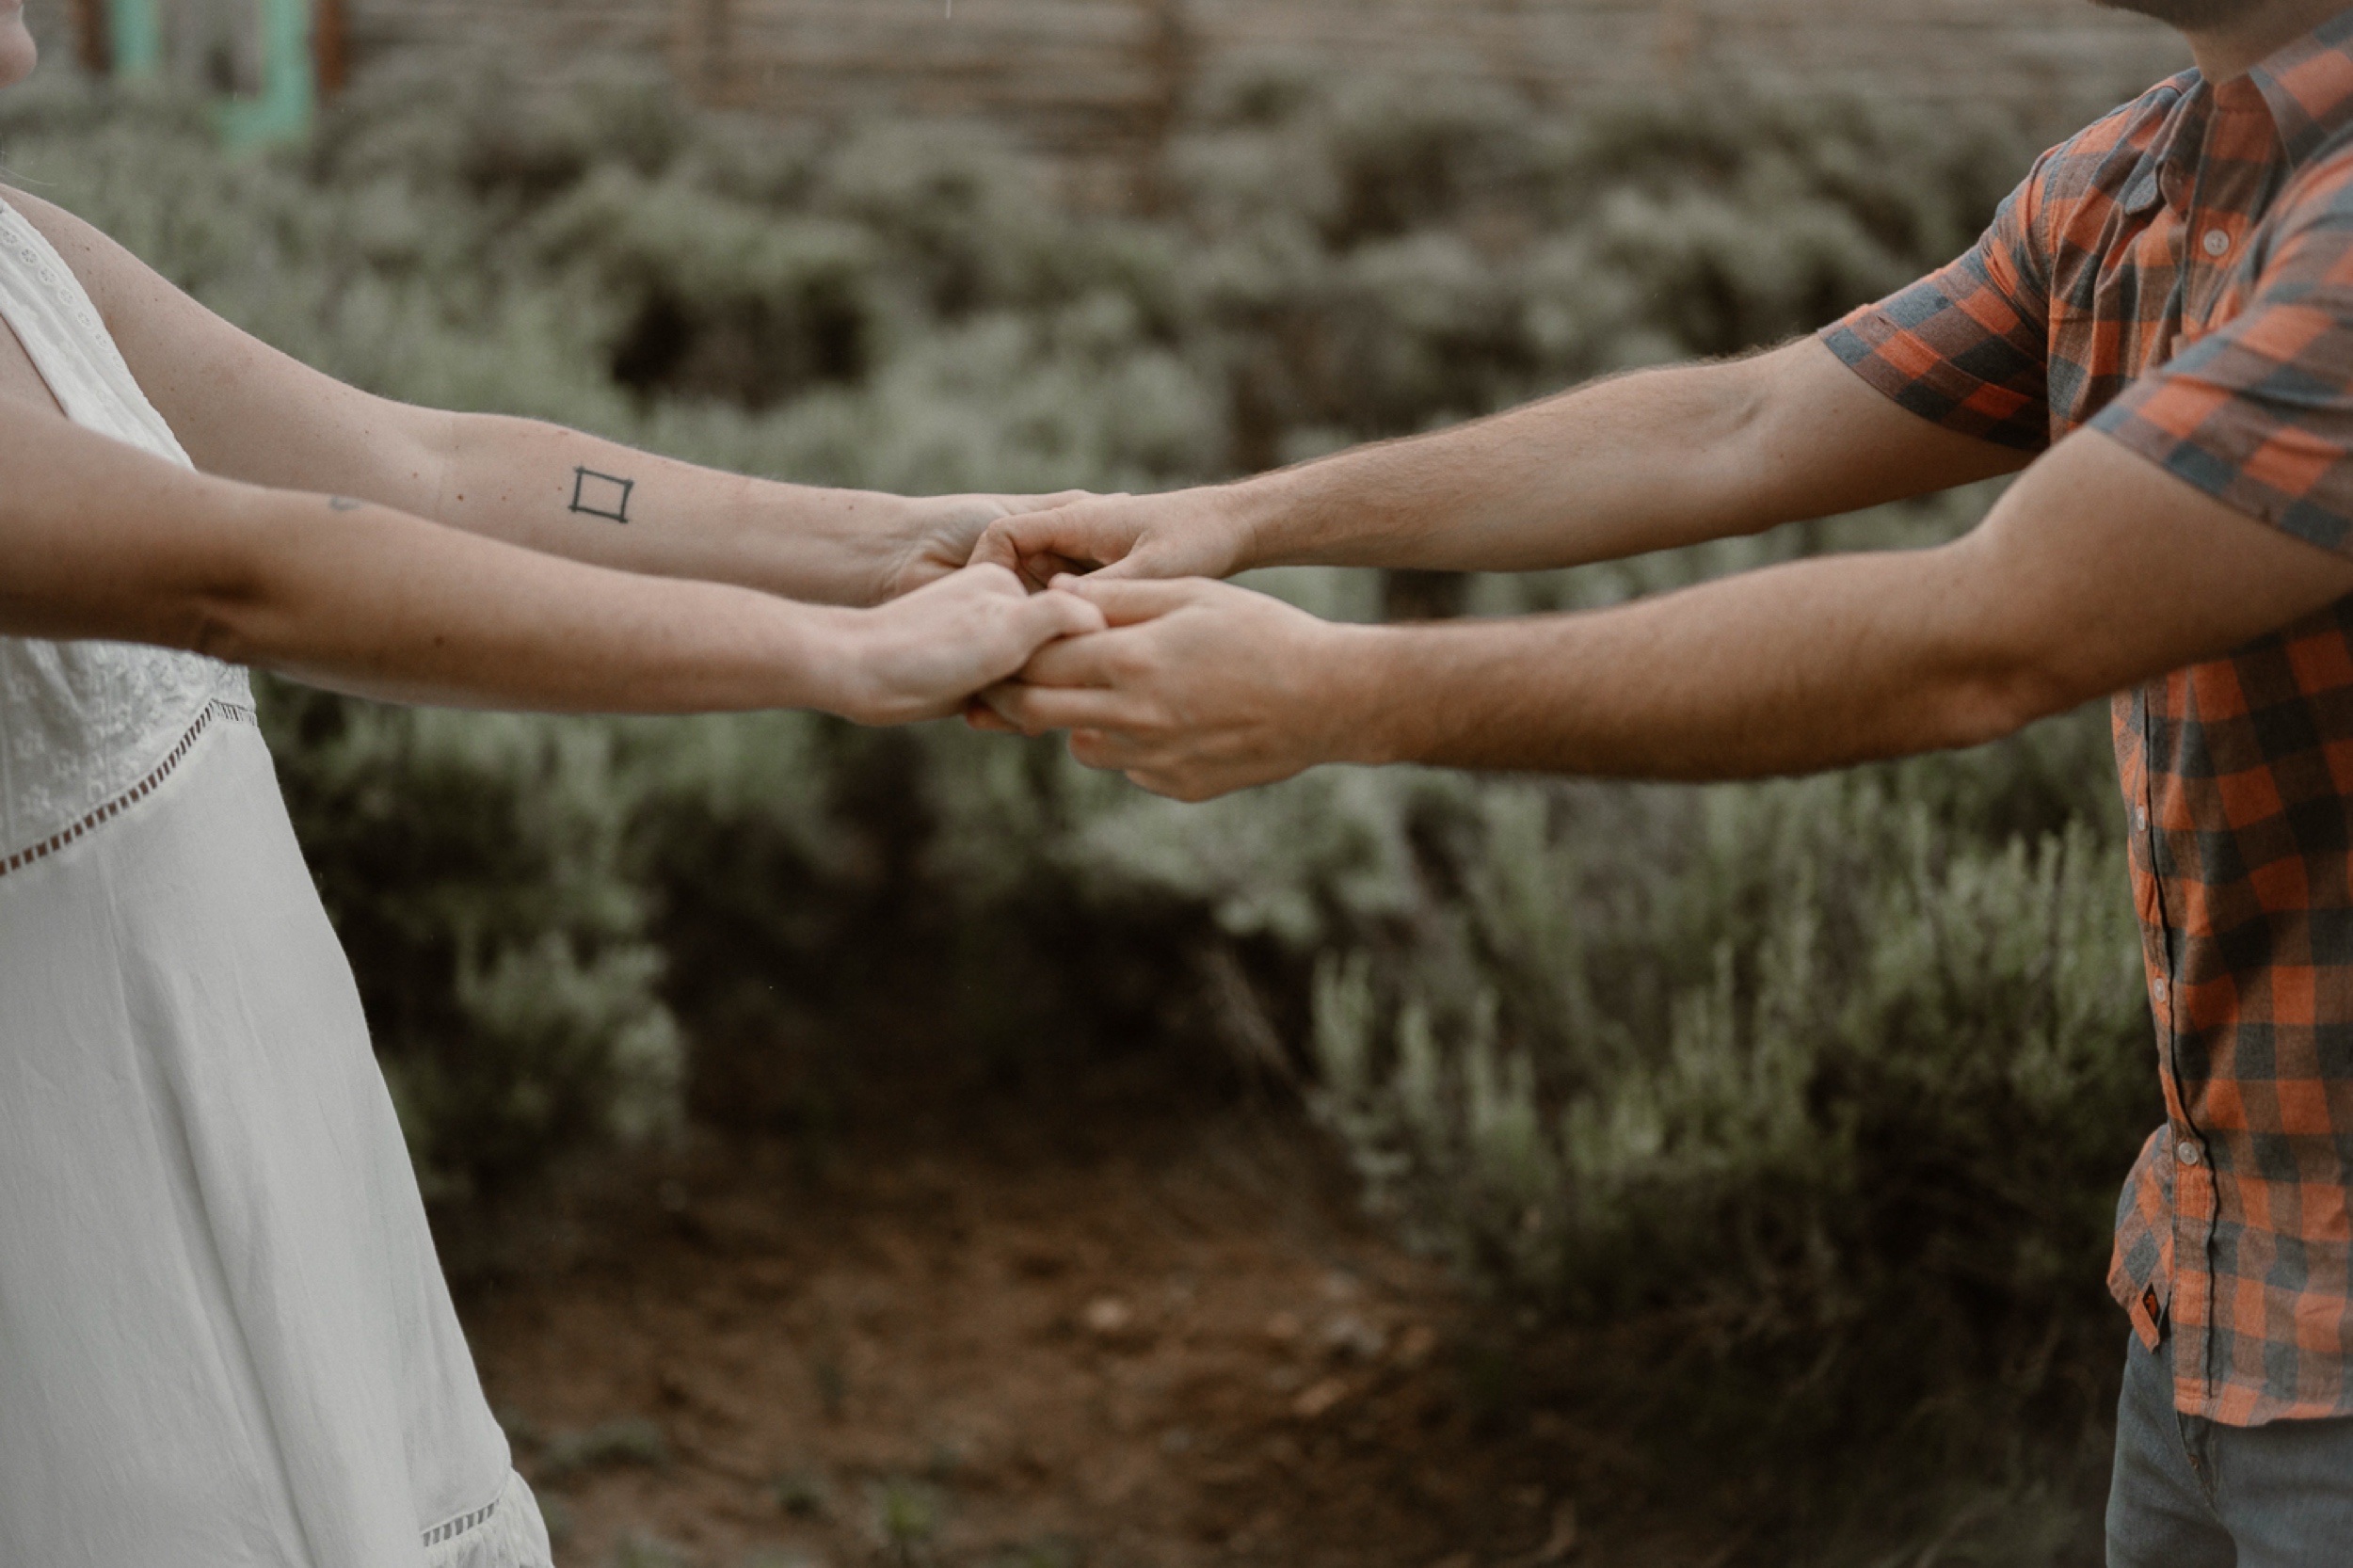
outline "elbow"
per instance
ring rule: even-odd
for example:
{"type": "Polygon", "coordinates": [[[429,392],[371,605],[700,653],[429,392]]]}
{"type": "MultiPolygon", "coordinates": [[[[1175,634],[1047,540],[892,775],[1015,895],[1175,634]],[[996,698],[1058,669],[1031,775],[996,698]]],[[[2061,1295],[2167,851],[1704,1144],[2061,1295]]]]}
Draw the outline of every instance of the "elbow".
{"type": "Polygon", "coordinates": [[[1709,493],[1741,496],[1741,504],[1725,519],[1724,536],[1760,536],[1809,512],[1806,506],[1781,494],[1786,488],[1787,454],[1804,439],[1791,429],[1795,418],[1809,431],[1817,415],[1810,401],[1793,404],[1780,379],[1787,368],[1780,352],[1705,366],[1702,373],[1716,377],[1712,404],[1698,432],[1695,453],[1709,493]]]}
{"type": "Polygon", "coordinates": [[[233,664],[266,664],[274,655],[285,652],[283,630],[294,618],[287,614],[291,588],[275,564],[283,562],[286,552],[271,549],[264,525],[236,529],[209,553],[183,595],[172,641],[193,652],[233,664]]]}
{"type": "Polygon", "coordinates": [[[245,665],[260,662],[261,641],[252,634],[250,617],[242,613],[242,603],[231,597],[204,596],[188,611],[186,633],[173,640],[183,642],[189,651],[228,664],[245,665]]]}
{"type": "Polygon", "coordinates": [[[2070,710],[2090,696],[2072,674],[2053,661],[2027,657],[2007,660],[1989,667],[1971,671],[1949,683],[1937,705],[1933,749],[1961,749],[2007,739],[2041,720],[2070,710]]]}

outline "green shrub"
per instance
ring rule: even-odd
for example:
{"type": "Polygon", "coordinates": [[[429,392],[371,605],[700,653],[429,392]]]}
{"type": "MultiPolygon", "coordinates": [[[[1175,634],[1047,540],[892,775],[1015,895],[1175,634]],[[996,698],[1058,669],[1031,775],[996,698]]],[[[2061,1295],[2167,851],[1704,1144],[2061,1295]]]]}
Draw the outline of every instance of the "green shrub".
{"type": "MultiPolygon", "coordinates": [[[[1913,1480],[1983,1474],[2025,1432],[2079,1432],[2104,1416],[2118,1325],[2102,1288],[2115,1192],[2142,1134],[2161,1117],[2149,1064],[2150,1029],[2121,845],[2090,821],[2009,839],[1958,832],[1906,786],[1919,768],[1734,791],[1595,793],[1533,785],[1489,785],[1449,833],[1450,899],[1403,939],[1321,960],[1314,1008],[1321,1115],[1352,1152],[1375,1201],[1480,1277],[1560,1321],[1641,1327],[1653,1354],[1679,1367],[1656,1417],[1751,1464],[1772,1459],[1785,1490],[1795,1472],[1836,1501],[1838,1481],[1787,1459],[1881,1446],[1881,1468],[1913,1480]]],[[[2018,766],[1998,756],[1943,762],[1942,777],[2018,766]]],[[[1624,1381],[1657,1391],[1656,1364],[1624,1381]]]]}
{"type": "MultiPolygon", "coordinates": [[[[1057,1063],[1213,1031],[1266,1072],[1321,1071],[1318,1106],[1401,1224],[1546,1320],[1651,1330],[1687,1358],[1676,1416],[1732,1434],[1766,1406],[1788,1441],[1902,1441],[1985,1471],[2009,1416],[2073,1432],[2110,1373],[2098,1262],[2113,1187],[2153,1108],[2100,726],[2073,719],[1990,749],[1809,783],[1697,792],[1332,771],[1199,809],[1145,798],[1041,746],[939,728],[881,736],[803,716],[615,724],[392,712],[275,685],[266,705],[296,824],[354,961],[418,1161],[445,1216],[567,1156],[660,1133],[682,1109],[813,1125],[897,1040],[982,1081],[1062,1080],[1057,1063]]],[[[1202,480],[1481,413],[1592,375],[1686,355],[1732,353],[1807,328],[1956,253],[2028,160],[2004,131],[1891,108],[1703,91],[1544,111],[1504,89],[1433,93],[1264,66],[1199,83],[1173,126],[1149,215],[1067,209],[1038,166],[977,131],[753,124],[689,111],[651,76],[519,96],[490,61],[470,81],[377,72],[342,102],[309,150],[232,161],[211,152],[192,106],[56,74],[0,99],[8,175],[91,218],[232,319],[328,371],[395,398],[540,415],[746,472],[905,489],[1152,488],[1202,480]]],[[[1628,563],[1449,587],[1473,614],[1589,607],[1809,551],[1933,543],[1982,513],[1983,491],[1628,563]]],[[[1385,592],[1371,574],[1289,569],[1254,580],[1329,616],[1377,616],[1385,592]]]]}
{"type": "Polygon", "coordinates": [[[567,1152],[653,1138],[676,1125],[683,1055],[679,1030],[659,991],[665,957],[648,938],[649,891],[627,855],[636,793],[622,772],[613,729],[532,718],[379,708],[269,681],[263,705],[290,808],[326,904],[353,960],[390,1085],[429,1197],[450,1203],[531,1176],[567,1152]]]}

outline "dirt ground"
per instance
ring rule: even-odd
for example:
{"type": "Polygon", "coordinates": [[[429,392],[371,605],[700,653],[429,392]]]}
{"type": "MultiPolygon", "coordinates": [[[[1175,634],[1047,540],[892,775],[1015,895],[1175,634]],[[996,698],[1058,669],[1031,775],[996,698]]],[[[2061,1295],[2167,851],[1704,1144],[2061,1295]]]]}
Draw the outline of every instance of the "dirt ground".
{"type": "Polygon", "coordinates": [[[556,1529],[562,1568],[775,1568],[884,1562],[1004,1568],[1181,1568],[1212,1563],[1293,1568],[1543,1568],[1543,1564],[1702,1565],[1729,1561],[1737,1544],[1677,1515],[1672,1485],[1643,1472],[1596,1413],[1546,1408],[1512,1385],[1495,1316],[1364,1220],[1330,1152],[1291,1112],[1231,1108],[1173,1113],[1087,1139],[963,1137],[952,1118],[875,1129],[813,1160],[804,1140],[700,1133],[687,1151],[542,1224],[547,1263],[461,1293],[486,1382],[556,1529]]]}

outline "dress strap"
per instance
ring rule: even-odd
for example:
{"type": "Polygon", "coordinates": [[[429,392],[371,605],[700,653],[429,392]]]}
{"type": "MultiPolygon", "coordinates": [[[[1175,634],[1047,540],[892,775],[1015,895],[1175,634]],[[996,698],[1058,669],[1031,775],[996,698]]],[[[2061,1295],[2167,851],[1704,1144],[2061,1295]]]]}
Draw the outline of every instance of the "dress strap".
{"type": "Polygon", "coordinates": [[[79,279],[48,240],[15,209],[0,200],[0,311],[67,416],[78,424],[190,468],[195,465],[138,384],[79,279]]]}

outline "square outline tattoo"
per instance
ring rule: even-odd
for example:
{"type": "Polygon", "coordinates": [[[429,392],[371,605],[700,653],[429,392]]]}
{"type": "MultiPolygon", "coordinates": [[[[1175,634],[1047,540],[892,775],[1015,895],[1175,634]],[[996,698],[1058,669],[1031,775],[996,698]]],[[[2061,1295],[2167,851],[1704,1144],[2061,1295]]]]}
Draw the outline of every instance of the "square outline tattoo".
{"type": "Polygon", "coordinates": [[[635,481],[576,466],[575,489],[568,509],[571,513],[594,517],[625,525],[630,521],[627,510],[635,481]],[[591,480],[599,482],[600,487],[592,498],[589,488],[591,480]],[[609,499],[612,503],[609,507],[595,503],[609,499]]]}

